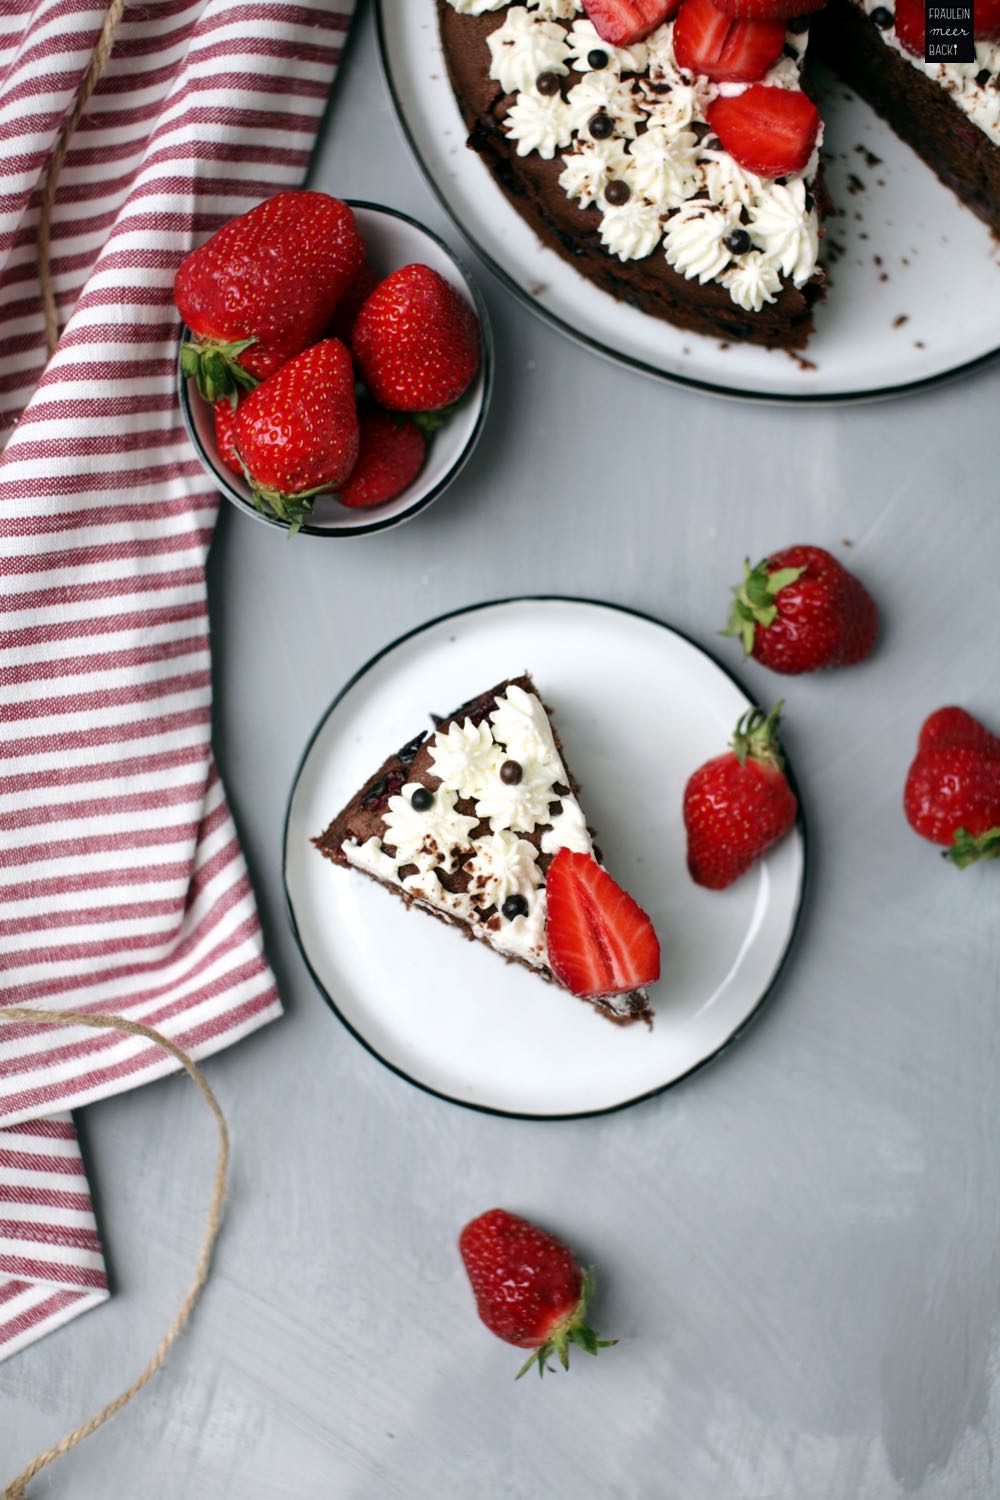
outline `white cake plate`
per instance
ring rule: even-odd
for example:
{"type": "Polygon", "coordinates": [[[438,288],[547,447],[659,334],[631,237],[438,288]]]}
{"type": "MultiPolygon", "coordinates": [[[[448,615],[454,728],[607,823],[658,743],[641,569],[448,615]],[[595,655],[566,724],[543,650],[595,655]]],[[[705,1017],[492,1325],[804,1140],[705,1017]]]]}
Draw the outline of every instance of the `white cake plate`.
{"type": "Polygon", "coordinates": [[[741,1032],[771,990],[794,935],[803,892],[805,839],[802,823],[745,877],[723,894],[698,889],[687,874],[681,806],[690,771],[724,748],[749,700],[726,670],[682,634],[653,619],[603,603],[560,598],[526,598],[478,606],[434,620],[384,649],[342,690],[322,719],[305,752],[291,792],[285,828],[284,871],[289,910],[302,953],[322,994],[359,1041],[396,1072],[432,1093],[467,1106],[520,1117],[563,1118],[620,1109],[677,1082],[717,1054],[741,1032]],[[651,991],[655,1024],[618,1028],[585,1003],[416,910],[353,870],[335,868],[310,844],[391,752],[458,704],[527,668],[551,708],[607,866],[652,916],[663,946],[663,978],[651,991]]]}

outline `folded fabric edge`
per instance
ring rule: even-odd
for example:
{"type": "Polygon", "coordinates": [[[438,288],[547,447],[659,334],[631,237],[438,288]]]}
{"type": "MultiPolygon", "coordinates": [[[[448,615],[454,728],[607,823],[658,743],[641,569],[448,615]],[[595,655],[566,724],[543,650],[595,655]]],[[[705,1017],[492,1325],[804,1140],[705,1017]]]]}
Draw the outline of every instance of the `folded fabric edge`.
{"type": "Polygon", "coordinates": [[[56,1289],[46,1283],[0,1282],[0,1363],[84,1313],[107,1301],[110,1295],[109,1289],[87,1291],[56,1289]]]}

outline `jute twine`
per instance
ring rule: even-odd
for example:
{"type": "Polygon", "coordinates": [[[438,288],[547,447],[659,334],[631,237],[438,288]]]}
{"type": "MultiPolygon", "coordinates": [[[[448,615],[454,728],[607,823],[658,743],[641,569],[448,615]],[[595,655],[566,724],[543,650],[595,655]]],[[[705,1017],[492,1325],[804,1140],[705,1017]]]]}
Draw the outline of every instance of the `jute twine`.
{"type": "Polygon", "coordinates": [[[8,1483],[0,1500],[26,1500],[27,1486],[42,1470],[70,1452],[113,1417],[140,1392],[164,1362],[172,1346],[187,1323],[208,1277],[211,1258],[219,1231],[226,1188],[230,1147],[227,1125],[221,1108],[205,1077],[192,1060],[178,1045],[155,1029],[119,1016],[10,1007],[0,1009],[0,1020],[49,1025],[77,1024],[99,1030],[110,1030],[147,1038],[177,1060],[197,1086],[213,1114],[218,1129],[219,1145],[208,1220],[194,1277],[177,1313],[148,1364],[128,1388],[90,1419],[37,1457],[17,1476],[8,1483]]]}
{"type": "Polygon", "coordinates": [[[47,351],[50,359],[56,348],[60,332],[56,298],[50,262],[50,241],[52,217],[60,173],[72,137],[85,111],[110,55],[125,6],[125,0],[112,0],[106,12],[102,30],[94,48],[74,105],[61,130],[47,168],[43,184],[37,235],[36,264],[41,293],[47,351]]]}

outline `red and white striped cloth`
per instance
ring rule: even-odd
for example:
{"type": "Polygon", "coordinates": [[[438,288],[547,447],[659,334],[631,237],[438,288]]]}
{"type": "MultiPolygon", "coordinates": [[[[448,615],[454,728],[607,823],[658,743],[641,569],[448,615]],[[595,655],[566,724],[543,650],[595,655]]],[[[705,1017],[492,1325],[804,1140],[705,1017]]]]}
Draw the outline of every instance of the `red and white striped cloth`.
{"type": "MultiPolygon", "coordinates": [[[[34,260],[39,183],[103,22],[105,6],[92,0],[6,0],[0,8],[0,441],[8,440],[0,462],[0,1003],[122,1013],[162,1029],[197,1057],[226,1046],[280,1013],[247,873],[209,746],[211,687],[204,562],[216,518],[217,496],[185,440],[174,391],[178,326],[170,295],[175,268],[186,252],[222,222],[304,177],[354,0],[129,0],[108,65],[71,145],[60,180],[51,259],[66,330],[47,369],[34,260]]],[[[0,1358],[107,1296],[96,1226],[68,1109],[150,1080],[175,1066],[149,1043],[108,1032],[0,1023],[0,1265],[0,1358]]]]}

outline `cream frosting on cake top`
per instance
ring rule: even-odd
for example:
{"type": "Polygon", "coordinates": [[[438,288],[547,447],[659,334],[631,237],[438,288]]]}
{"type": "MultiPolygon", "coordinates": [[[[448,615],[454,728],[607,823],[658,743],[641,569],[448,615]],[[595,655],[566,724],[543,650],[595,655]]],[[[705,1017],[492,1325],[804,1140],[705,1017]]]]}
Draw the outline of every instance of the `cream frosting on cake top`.
{"type": "Polygon", "coordinates": [[[538,697],[513,682],[499,698],[487,721],[457,720],[428,740],[431,770],[441,783],[432,790],[411,782],[388,800],[382,833],[361,844],[348,838],[341,849],[350,864],[400,888],[415,901],[456,918],[498,950],[548,971],[545,886],[537,847],[526,835],[540,833],[541,854],[553,855],[561,848],[593,855],[593,840],[558,750],[545,709],[538,697]],[[453,875],[460,869],[469,877],[465,891],[449,891],[437,874],[453,875]],[[458,802],[473,803],[474,813],[459,812],[458,802]],[[473,835],[486,822],[490,831],[473,835]]]}
{"type": "MultiPolygon", "coordinates": [[[[578,0],[448,0],[457,12],[474,15],[506,10],[502,24],[488,38],[491,77],[514,99],[502,124],[520,156],[561,157],[560,187],[583,207],[601,212],[600,237],[607,252],[624,262],[643,259],[659,251],[684,278],[723,284],[736,304],[751,313],[776,300],[784,278],[801,288],[816,272],[819,243],[818,217],[812,189],[818,171],[819,145],[803,171],[778,180],[766,180],[742,169],[710,132],[706,112],[715,98],[740,94],[749,84],[717,83],[679,67],[673,48],[673,20],[660,27],[643,43],[617,49],[602,40],[578,0]],[[607,138],[595,139],[588,128],[595,115],[607,116],[612,126],[607,138]],[[537,86],[543,76],[554,74],[560,85],[548,93],[537,86]],[[588,56],[598,50],[608,60],[599,68],[591,67],[588,56]]],[[[808,32],[787,32],[786,51],[760,82],[772,87],[798,89],[808,32]]]]}

